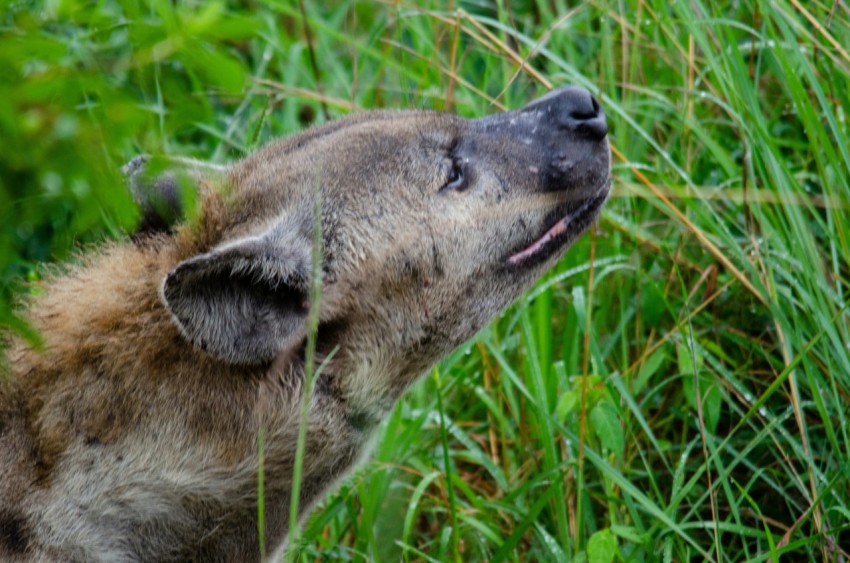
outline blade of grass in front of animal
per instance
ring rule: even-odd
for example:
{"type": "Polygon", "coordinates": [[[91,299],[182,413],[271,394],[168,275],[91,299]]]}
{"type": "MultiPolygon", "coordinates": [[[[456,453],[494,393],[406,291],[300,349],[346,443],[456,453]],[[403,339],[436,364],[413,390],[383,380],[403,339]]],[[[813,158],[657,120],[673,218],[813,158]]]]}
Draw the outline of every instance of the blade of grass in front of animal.
{"type": "Polygon", "coordinates": [[[309,414],[315,380],[319,371],[315,369],[315,355],[318,330],[322,281],[323,243],[321,221],[321,187],[317,184],[314,195],[312,256],[312,270],[310,280],[310,303],[307,320],[307,335],[301,409],[291,491],[287,561],[294,561],[298,551],[293,549],[297,528],[303,464],[306,444],[309,414]]]}
{"type": "Polygon", "coordinates": [[[443,389],[440,376],[439,368],[435,367],[432,372],[437,394],[437,405],[440,416],[441,436],[443,451],[443,458],[446,474],[446,483],[449,505],[451,528],[451,538],[455,561],[460,563],[461,559],[459,545],[459,531],[457,527],[456,502],[452,480],[452,468],[450,457],[448,442],[448,431],[446,425],[446,419],[442,401],[442,397],[443,389]]]}

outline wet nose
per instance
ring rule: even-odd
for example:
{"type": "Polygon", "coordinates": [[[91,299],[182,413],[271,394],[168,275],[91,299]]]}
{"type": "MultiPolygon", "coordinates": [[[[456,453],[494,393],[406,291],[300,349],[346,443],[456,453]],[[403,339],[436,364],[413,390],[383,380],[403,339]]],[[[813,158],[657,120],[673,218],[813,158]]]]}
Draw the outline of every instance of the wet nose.
{"type": "Polygon", "coordinates": [[[536,111],[545,113],[549,118],[543,117],[559,127],[577,133],[595,141],[601,141],[608,134],[607,120],[606,115],[597,101],[585,88],[570,86],[554,90],[523,108],[522,112],[536,111]]]}

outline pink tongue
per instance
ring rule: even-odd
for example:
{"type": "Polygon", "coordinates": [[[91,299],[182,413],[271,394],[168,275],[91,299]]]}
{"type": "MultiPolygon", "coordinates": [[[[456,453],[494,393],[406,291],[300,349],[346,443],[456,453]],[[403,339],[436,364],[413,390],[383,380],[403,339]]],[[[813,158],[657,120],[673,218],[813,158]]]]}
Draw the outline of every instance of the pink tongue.
{"type": "Polygon", "coordinates": [[[540,248],[553,238],[565,232],[573,216],[572,214],[559,221],[552,227],[539,239],[523,250],[512,256],[508,259],[508,263],[513,265],[518,263],[537,252],[540,248]]]}
{"type": "Polygon", "coordinates": [[[524,260],[537,252],[547,243],[554,238],[564,233],[574,218],[580,216],[591,206],[596,202],[598,202],[598,198],[590,197],[580,207],[559,221],[553,226],[539,239],[523,250],[512,256],[508,260],[509,264],[514,265],[524,260]]]}

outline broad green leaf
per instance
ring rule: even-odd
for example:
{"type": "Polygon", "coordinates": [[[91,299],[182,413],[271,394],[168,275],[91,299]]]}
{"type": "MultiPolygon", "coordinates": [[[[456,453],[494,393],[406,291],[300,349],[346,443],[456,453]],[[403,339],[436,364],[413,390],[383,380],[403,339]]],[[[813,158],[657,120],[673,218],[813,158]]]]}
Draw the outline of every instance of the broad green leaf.
{"type": "Polygon", "coordinates": [[[592,410],[590,414],[590,419],[591,427],[603,446],[605,448],[619,456],[621,456],[624,449],[624,435],[616,409],[613,404],[608,401],[600,401],[592,410]]]}
{"type": "Polygon", "coordinates": [[[614,560],[618,553],[616,537],[607,528],[598,531],[593,534],[588,542],[587,549],[587,553],[588,563],[610,563],[614,560]]]}
{"type": "Polygon", "coordinates": [[[564,421],[567,417],[579,404],[580,399],[578,390],[573,389],[562,394],[559,399],[557,406],[557,414],[560,420],[564,421]]]}

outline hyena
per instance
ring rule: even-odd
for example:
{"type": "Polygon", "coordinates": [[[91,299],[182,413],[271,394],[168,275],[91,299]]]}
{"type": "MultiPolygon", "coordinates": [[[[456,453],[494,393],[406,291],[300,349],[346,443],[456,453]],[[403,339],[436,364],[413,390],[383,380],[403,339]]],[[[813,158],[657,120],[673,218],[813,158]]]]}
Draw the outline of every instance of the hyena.
{"type": "Polygon", "coordinates": [[[596,217],[611,187],[606,114],[584,88],[568,87],[554,91],[520,109],[473,120],[431,111],[365,112],[272,143],[240,161],[222,169],[189,162],[185,174],[197,194],[192,209],[169,215],[151,201],[179,204],[178,174],[169,171],[148,178],[145,159],[134,160],[125,170],[147,213],[143,233],[87,251],[73,263],[46,275],[39,291],[22,305],[22,314],[41,334],[45,346],[37,348],[7,336],[6,375],[0,378],[0,561],[255,561],[262,558],[258,528],[259,441],[263,443],[265,535],[271,551],[284,549],[289,522],[293,470],[302,406],[308,415],[299,504],[301,516],[363,456],[376,429],[408,387],[442,357],[475,334],[551,267],[596,217]],[[306,406],[309,319],[316,319],[315,360],[322,363],[306,406]],[[313,286],[320,288],[320,300],[310,300],[313,286]]]}

